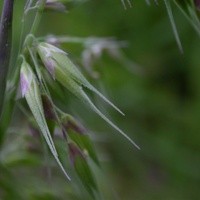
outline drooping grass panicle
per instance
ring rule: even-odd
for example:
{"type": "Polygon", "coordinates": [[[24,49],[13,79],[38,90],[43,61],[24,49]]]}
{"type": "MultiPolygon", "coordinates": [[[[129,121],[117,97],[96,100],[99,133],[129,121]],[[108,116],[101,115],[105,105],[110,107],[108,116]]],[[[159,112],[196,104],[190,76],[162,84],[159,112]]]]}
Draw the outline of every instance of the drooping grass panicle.
{"type": "Polygon", "coordinates": [[[82,101],[86,104],[103,119],[121,134],[127,139],[135,146],[139,149],[140,149],[138,145],[137,145],[122,131],[108,119],[105,115],[101,113],[86,94],[83,89],[85,87],[96,93],[108,103],[115,108],[116,107],[91,85],[81,73],[65,54],[60,50],[57,51],[55,47],[51,45],[44,43],[40,43],[37,48],[41,59],[49,71],[48,61],[49,59],[53,59],[54,61],[53,65],[55,77],[55,79],[59,82],[76,96],[82,101]]]}
{"type": "Polygon", "coordinates": [[[89,89],[94,92],[106,102],[110,105],[116,110],[123,115],[125,114],[111,102],[95,88],[90,84],[87,80],[80,72],[70,60],[67,56],[63,56],[62,54],[56,54],[54,57],[58,64],[59,61],[61,65],[64,72],[69,74],[71,77],[72,78],[80,84],[80,85],[85,87],[89,89]]]}
{"type": "Polygon", "coordinates": [[[82,74],[71,61],[66,55],[67,55],[67,53],[63,51],[52,45],[45,43],[40,43],[38,46],[38,51],[44,63],[47,67],[51,75],[52,75],[52,73],[54,78],[54,73],[53,66],[56,65],[62,68],[63,72],[69,75],[73,79],[79,83],[80,85],[85,87],[96,93],[98,95],[106,102],[109,104],[120,113],[123,115],[125,114],[111,102],[97,90],[92,86],[82,74]]]}

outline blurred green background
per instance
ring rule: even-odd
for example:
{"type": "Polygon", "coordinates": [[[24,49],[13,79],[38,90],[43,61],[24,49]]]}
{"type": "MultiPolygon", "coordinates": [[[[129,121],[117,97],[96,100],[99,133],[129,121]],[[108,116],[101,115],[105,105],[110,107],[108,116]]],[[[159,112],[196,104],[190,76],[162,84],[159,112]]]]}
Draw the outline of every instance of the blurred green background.
{"type": "MultiPolygon", "coordinates": [[[[38,34],[43,36],[47,34],[67,35],[81,37],[114,37],[118,40],[128,42],[128,46],[120,50],[129,62],[123,62],[109,56],[105,51],[101,58],[94,63],[94,70],[99,71],[100,79],[95,79],[87,75],[86,71],[82,68],[91,83],[97,87],[125,113],[125,118],[95,99],[101,110],[105,113],[141,147],[141,151],[138,150],[80,102],[73,95],[66,93],[66,105],[61,104],[64,110],[77,116],[90,132],[99,158],[102,164],[103,172],[94,167],[94,173],[99,184],[103,199],[142,200],[179,200],[200,199],[200,83],[200,38],[177,8],[173,6],[174,17],[183,47],[184,53],[180,53],[177,46],[165,7],[164,2],[160,0],[159,5],[146,6],[145,1],[132,1],[132,7],[124,10],[120,0],[116,1],[110,0],[95,0],[82,3],[75,6],[69,5],[69,13],[65,14],[59,13],[45,13],[38,34]],[[137,63],[137,67],[133,63],[137,63]]],[[[18,152],[32,156],[27,164],[26,159],[7,166],[0,171],[0,198],[14,199],[87,199],[87,193],[83,195],[78,186],[65,180],[58,167],[54,166],[58,172],[53,173],[51,181],[46,179],[43,171],[39,167],[43,158],[37,154],[31,152],[27,153],[24,147],[18,152]],[[5,190],[14,194],[6,197],[5,190]]],[[[20,28],[20,19],[23,7],[25,1],[18,0],[15,4],[15,28],[14,43],[17,47],[20,28]]],[[[81,63],[81,57],[82,45],[69,43],[62,46],[77,63],[81,63]]],[[[27,138],[25,133],[9,138],[12,145],[23,140],[27,147],[27,138]]],[[[18,119],[12,124],[16,126],[18,119]]],[[[68,159],[67,154],[64,159],[68,159]]]]}

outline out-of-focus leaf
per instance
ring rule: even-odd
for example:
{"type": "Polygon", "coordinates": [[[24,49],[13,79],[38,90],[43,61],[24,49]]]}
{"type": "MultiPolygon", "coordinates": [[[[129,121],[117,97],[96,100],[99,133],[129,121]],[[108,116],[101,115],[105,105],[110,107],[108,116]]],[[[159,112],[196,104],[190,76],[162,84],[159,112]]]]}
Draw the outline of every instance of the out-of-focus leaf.
{"type": "Polygon", "coordinates": [[[185,12],[189,14],[188,10],[188,6],[194,6],[194,1],[196,0],[174,0],[185,12]]]}
{"type": "Polygon", "coordinates": [[[22,194],[19,186],[17,181],[16,181],[14,176],[5,168],[0,164],[0,199],[4,200],[19,199],[24,200],[24,198],[22,194]]]}
{"type": "Polygon", "coordinates": [[[41,164],[41,163],[38,156],[32,155],[29,153],[23,152],[17,151],[19,152],[12,152],[12,154],[7,155],[7,157],[5,161],[4,162],[5,165],[11,167],[15,167],[24,165],[25,167],[25,165],[30,166],[37,165],[41,164]]]}
{"type": "Polygon", "coordinates": [[[194,28],[199,35],[200,37],[200,21],[195,9],[195,6],[197,6],[197,3],[192,0],[174,0],[174,2],[186,18],[194,28]]]}
{"type": "Polygon", "coordinates": [[[194,4],[196,8],[200,11],[200,0],[194,0],[194,4]]]}
{"type": "Polygon", "coordinates": [[[174,34],[177,44],[179,48],[180,52],[183,52],[182,46],[178,33],[175,23],[173,15],[171,6],[170,1],[171,0],[164,0],[167,10],[168,14],[171,24],[174,34]]]}
{"type": "Polygon", "coordinates": [[[88,164],[86,159],[83,154],[80,150],[75,144],[70,143],[68,144],[69,146],[70,158],[71,162],[74,167],[77,174],[84,186],[90,194],[94,197],[95,197],[95,193],[99,190],[97,190],[97,186],[90,168],[88,164]]]}
{"type": "MultiPolygon", "coordinates": [[[[126,5],[124,1],[125,0],[121,0],[121,1],[123,5],[124,9],[127,9],[126,5]]],[[[127,2],[130,8],[131,6],[132,8],[131,2],[128,0],[127,1],[127,2]]]]}

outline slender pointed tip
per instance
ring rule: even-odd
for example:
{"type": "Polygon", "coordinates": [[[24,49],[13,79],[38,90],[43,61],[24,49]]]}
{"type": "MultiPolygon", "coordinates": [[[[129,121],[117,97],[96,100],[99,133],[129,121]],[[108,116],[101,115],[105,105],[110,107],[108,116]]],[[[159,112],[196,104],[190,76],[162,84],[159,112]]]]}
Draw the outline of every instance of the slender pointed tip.
{"type": "Polygon", "coordinates": [[[179,46],[179,50],[182,56],[184,53],[182,46],[179,46]]]}
{"type": "Polygon", "coordinates": [[[115,106],[111,106],[114,107],[121,115],[125,116],[125,114],[119,109],[115,106]]]}
{"type": "Polygon", "coordinates": [[[63,167],[61,168],[63,172],[65,177],[70,181],[71,181],[71,179],[64,169],[63,167]]]}
{"type": "Polygon", "coordinates": [[[71,179],[64,169],[63,167],[61,168],[66,178],[70,181],[71,181],[71,179]]]}
{"type": "Polygon", "coordinates": [[[122,115],[125,116],[125,114],[117,107],[112,103],[111,104],[109,103],[112,107],[122,115]]]}
{"type": "Polygon", "coordinates": [[[71,181],[71,179],[68,174],[64,171],[63,172],[66,178],[70,181],[71,181]]]}
{"type": "Polygon", "coordinates": [[[71,180],[71,179],[68,175],[67,178],[70,182],[71,180]]]}
{"type": "Polygon", "coordinates": [[[108,103],[117,111],[122,115],[125,116],[125,114],[118,108],[112,103],[111,102],[107,100],[108,103]]]}
{"type": "Polygon", "coordinates": [[[141,149],[136,143],[135,146],[138,150],[142,150],[141,149]]]}
{"type": "Polygon", "coordinates": [[[117,111],[124,116],[126,115],[116,106],[102,94],[95,88],[91,85],[89,84],[87,87],[85,84],[85,88],[86,87],[93,91],[94,92],[106,102],[111,106],[117,111]]]}
{"type": "Polygon", "coordinates": [[[139,150],[141,150],[141,148],[131,139],[127,136],[126,138],[139,150]]]}
{"type": "Polygon", "coordinates": [[[115,130],[117,130],[130,142],[139,150],[141,150],[141,149],[131,138],[122,131],[120,131],[122,130],[117,127],[117,129],[115,130]]]}
{"type": "Polygon", "coordinates": [[[64,174],[66,178],[70,181],[71,181],[71,179],[64,169],[63,166],[60,165],[62,163],[59,164],[60,166],[62,171],[63,171],[64,174]]]}

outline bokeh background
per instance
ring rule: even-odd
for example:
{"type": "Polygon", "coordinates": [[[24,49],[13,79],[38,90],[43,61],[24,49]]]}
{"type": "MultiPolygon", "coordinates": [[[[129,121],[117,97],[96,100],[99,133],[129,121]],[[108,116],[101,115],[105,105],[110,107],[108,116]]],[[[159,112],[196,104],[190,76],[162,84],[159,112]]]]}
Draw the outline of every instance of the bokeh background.
{"type": "MultiPolygon", "coordinates": [[[[99,73],[99,78],[91,77],[83,66],[81,69],[90,81],[110,99],[125,113],[125,117],[121,116],[107,106],[94,95],[94,99],[104,113],[108,116],[141,147],[140,151],[135,148],[131,144],[68,92],[60,105],[63,109],[77,117],[89,131],[102,166],[102,171],[94,166],[93,170],[102,194],[102,199],[108,200],[112,199],[133,200],[179,200],[200,199],[200,68],[200,40],[199,36],[178,9],[173,5],[174,17],[183,47],[183,55],[178,49],[163,1],[159,1],[159,6],[152,3],[150,7],[144,1],[132,1],[132,8],[124,10],[120,0],[116,1],[110,0],[95,0],[69,5],[67,14],[45,12],[37,36],[43,36],[47,34],[64,35],[80,37],[114,37],[118,40],[127,42],[127,46],[120,49],[120,57],[111,56],[105,51],[100,58],[95,61],[92,70],[99,73]]],[[[26,150],[31,140],[25,130],[9,136],[7,152],[11,152],[7,158],[7,162],[0,172],[0,199],[31,199],[35,200],[46,199],[89,199],[88,195],[81,186],[73,182],[69,183],[64,177],[55,164],[51,180],[47,179],[44,165],[42,149],[38,152],[26,150]],[[11,147],[16,145],[14,154],[11,147]]],[[[20,18],[23,10],[24,1],[18,0],[15,5],[14,46],[18,45],[19,32],[21,28],[20,18]]],[[[81,57],[83,48],[80,44],[67,43],[62,46],[68,53],[73,60],[81,66],[81,57]]],[[[13,127],[22,127],[24,115],[18,110],[13,121],[13,127]]],[[[63,162],[68,159],[68,154],[62,157],[63,162]]],[[[57,141],[60,146],[64,145],[62,141],[57,141]]],[[[27,23],[26,28],[31,24],[27,23]]]]}

